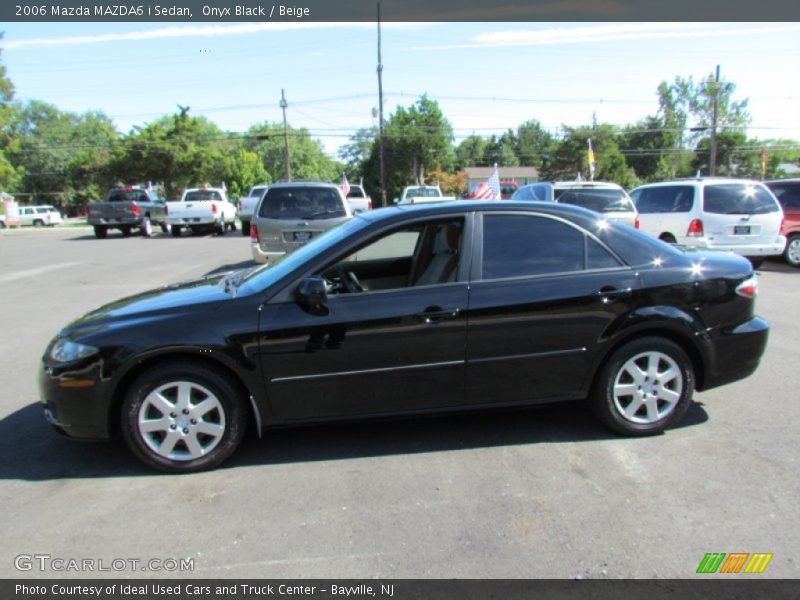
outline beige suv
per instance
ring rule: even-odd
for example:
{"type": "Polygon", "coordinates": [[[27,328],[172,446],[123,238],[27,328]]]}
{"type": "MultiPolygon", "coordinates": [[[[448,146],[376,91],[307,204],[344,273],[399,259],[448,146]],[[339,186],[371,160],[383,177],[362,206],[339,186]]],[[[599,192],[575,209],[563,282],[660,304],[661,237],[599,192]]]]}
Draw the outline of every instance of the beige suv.
{"type": "Polygon", "coordinates": [[[351,207],[336,184],[324,182],[295,181],[271,184],[259,202],[253,215],[250,230],[252,255],[255,262],[261,264],[269,263],[301,246],[315,237],[352,217],[351,207]]]}

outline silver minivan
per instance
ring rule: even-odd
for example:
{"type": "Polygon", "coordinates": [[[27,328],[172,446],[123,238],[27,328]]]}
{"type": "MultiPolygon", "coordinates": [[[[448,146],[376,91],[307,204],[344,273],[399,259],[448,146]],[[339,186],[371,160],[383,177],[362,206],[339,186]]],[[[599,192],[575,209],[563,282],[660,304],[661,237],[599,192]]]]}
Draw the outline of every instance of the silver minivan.
{"type": "Polygon", "coordinates": [[[250,232],[252,253],[255,263],[265,264],[295,249],[342,222],[352,217],[351,208],[337,185],[326,182],[295,181],[271,184],[260,200],[252,217],[250,232]]]}

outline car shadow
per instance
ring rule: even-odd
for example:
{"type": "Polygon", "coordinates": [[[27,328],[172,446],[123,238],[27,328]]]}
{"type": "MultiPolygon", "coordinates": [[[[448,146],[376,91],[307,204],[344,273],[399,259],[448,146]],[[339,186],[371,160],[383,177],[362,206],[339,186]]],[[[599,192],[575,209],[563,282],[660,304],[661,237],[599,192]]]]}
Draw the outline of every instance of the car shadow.
{"type": "MultiPolygon", "coordinates": [[[[433,417],[298,427],[268,430],[260,441],[252,432],[237,452],[222,468],[231,468],[336,460],[522,445],[585,442],[589,443],[610,439],[623,439],[610,432],[593,417],[582,402],[570,402],[531,408],[433,417]]],[[[157,473],[138,462],[119,439],[111,442],[82,442],[65,438],[54,431],[45,421],[39,403],[34,403],[0,419],[0,480],[42,481],[64,479],[152,476],[157,473]]],[[[707,421],[708,416],[701,402],[695,401],[677,428],[691,427],[707,421]]]]}
{"type": "Polygon", "coordinates": [[[771,257],[757,268],[755,272],[767,272],[790,273],[800,273],[800,269],[791,266],[781,257],[771,257]]]}

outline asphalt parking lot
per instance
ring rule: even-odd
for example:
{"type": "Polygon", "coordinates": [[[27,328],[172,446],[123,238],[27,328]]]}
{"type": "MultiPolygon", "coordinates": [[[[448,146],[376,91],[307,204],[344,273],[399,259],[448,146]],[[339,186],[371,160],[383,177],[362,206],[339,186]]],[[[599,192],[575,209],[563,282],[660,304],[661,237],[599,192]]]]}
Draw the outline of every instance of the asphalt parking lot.
{"type": "Polygon", "coordinates": [[[800,271],[771,261],[762,267],[757,311],[773,325],[768,350],[757,373],[745,381],[700,394],[681,426],[653,438],[630,439],[613,436],[579,404],[565,404],[532,410],[273,431],[260,441],[251,436],[233,458],[217,471],[186,476],[157,474],[138,463],[121,443],[82,443],[61,438],[46,425],[37,401],[36,372],[45,344],[70,320],[99,305],[145,289],[231,267],[251,265],[248,239],[237,233],[219,237],[94,238],[89,227],[0,230],[0,378],[0,505],[3,516],[0,577],[163,576],[226,577],[569,578],[692,578],[705,552],[766,552],[774,555],[764,574],[738,577],[797,577],[800,546],[797,507],[800,490],[798,385],[793,376],[800,365],[800,322],[795,311],[800,302],[800,271]],[[15,557],[34,554],[76,560],[193,559],[193,572],[133,571],[89,573],[16,569],[15,557]]]}

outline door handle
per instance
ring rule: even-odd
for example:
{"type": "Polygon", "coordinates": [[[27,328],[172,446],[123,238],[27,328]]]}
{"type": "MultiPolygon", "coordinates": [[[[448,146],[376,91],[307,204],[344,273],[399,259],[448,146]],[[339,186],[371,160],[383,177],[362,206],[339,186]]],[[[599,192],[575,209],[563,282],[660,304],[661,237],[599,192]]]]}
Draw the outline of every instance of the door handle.
{"type": "Polygon", "coordinates": [[[432,324],[437,323],[443,320],[457,317],[460,313],[460,308],[445,310],[438,306],[427,307],[422,313],[415,315],[417,318],[427,324],[432,324]]]}
{"type": "Polygon", "coordinates": [[[621,298],[630,296],[632,293],[632,288],[625,288],[619,289],[612,286],[605,286],[595,293],[596,296],[600,298],[603,303],[611,303],[621,298]]]}

